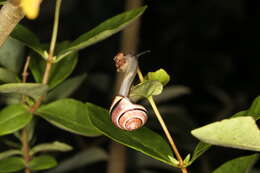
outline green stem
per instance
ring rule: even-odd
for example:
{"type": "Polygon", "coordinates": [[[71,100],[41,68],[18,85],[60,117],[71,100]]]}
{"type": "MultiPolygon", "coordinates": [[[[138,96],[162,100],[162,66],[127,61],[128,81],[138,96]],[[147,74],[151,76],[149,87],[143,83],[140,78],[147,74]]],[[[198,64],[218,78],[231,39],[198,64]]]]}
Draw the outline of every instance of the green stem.
{"type": "MultiPolygon", "coordinates": [[[[160,113],[154,100],[152,96],[148,98],[148,100],[158,120],[164,132],[171,147],[177,158],[179,162],[179,168],[181,169],[182,173],[186,173],[188,172],[186,168],[184,167],[184,163],[182,158],[180,154],[168,129],[160,113]]],[[[141,82],[145,81],[144,80],[144,78],[141,72],[140,68],[138,68],[137,71],[138,76],[141,82]]]]}
{"type": "Polygon", "coordinates": [[[47,84],[49,79],[49,76],[51,69],[52,66],[54,53],[57,39],[58,30],[59,20],[60,13],[61,1],[63,0],[56,0],[55,12],[53,28],[52,36],[50,45],[48,57],[46,66],[45,71],[42,82],[43,84],[47,84]]]}
{"type": "Polygon", "coordinates": [[[55,14],[54,18],[54,22],[52,36],[50,47],[49,52],[49,57],[53,57],[56,44],[58,31],[59,21],[60,12],[61,2],[63,0],[56,0],[55,14]]]}
{"type": "MultiPolygon", "coordinates": [[[[44,73],[43,77],[42,84],[48,84],[49,77],[51,70],[51,69],[53,62],[53,57],[55,49],[57,37],[58,31],[59,19],[60,13],[61,1],[63,0],[56,0],[55,12],[54,21],[52,36],[50,46],[48,57],[44,73]]],[[[44,99],[44,96],[41,96],[35,103],[32,107],[30,111],[31,112],[35,112],[41,104],[44,99]]]]}

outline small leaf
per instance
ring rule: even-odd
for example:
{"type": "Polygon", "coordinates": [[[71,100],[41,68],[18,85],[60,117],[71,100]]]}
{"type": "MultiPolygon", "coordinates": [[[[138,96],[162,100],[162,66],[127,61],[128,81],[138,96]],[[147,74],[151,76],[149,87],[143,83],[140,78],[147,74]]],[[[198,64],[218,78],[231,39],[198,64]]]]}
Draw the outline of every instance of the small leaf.
{"type": "Polygon", "coordinates": [[[57,141],[56,141],[52,143],[47,143],[39,144],[33,147],[30,152],[30,155],[34,155],[39,152],[53,151],[57,151],[64,152],[72,150],[72,147],[67,144],[57,141]]]}
{"type": "Polygon", "coordinates": [[[29,162],[28,167],[33,170],[44,170],[52,168],[57,166],[57,161],[52,157],[48,155],[40,155],[42,156],[35,157],[29,162]]]}
{"type": "Polygon", "coordinates": [[[46,100],[46,102],[48,102],[56,100],[63,98],[69,97],[71,95],[77,90],[86,78],[87,75],[85,74],[83,74],[78,76],[70,78],[66,80],[56,87],[51,91],[48,94],[46,100]]]}
{"type": "Polygon", "coordinates": [[[91,113],[83,103],[79,101],[71,99],[62,99],[40,107],[36,112],[38,114],[43,118],[54,125],[58,127],[68,131],[74,133],[86,136],[99,136],[100,132],[95,128],[89,118],[90,114],[91,113]]]}
{"type": "Polygon", "coordinates": [[[0,93],[16,93],[32,97],[33,98],[36,100],[37,99],[41,96],[45,94],[46,94],[47,90],[48,90],[48,86],[44,84],[28,83],[8,83],[10,84],[6,84],[0,85],[0,93]]]}
{"type": "Polygon", "coordinates": [[[32,114],[29,112],[28,111],[25,106],[17,104],[18,105],[12,105],[8,106],[1,110],[0,115],[0,136],[12,133],[22,128],[27,124],[29,123],[32,118],[32,114]]]}
{"type": "Polygon", "coordinates": [[[24,167],[24,162],[22,158],[18,157],[11,157],[1,160],[0,161],[0,173],[7,173],[16,172],[23,169],[24,167]]]}
{"type": "Polygon", "coordinates": [[[22,155],[22,152],[20,150],[16,150],[12,149],[13,150],[8,150],[0,153],[0,160],[2,160],[11,156],[18,155],[22,155]]]}
{"type": "Polygon", "coordinates": [[[194,151],[193,150],[192,158],[187,165],[190,165],[198,158],[204,153],[211,147],[211,145],[206,143],[200,142],[199,142],[196,147],[194,151]]]}
{"type": "Polygon", "coordinates": [[[256,97],[250,107],[247,111],[246,115],[243,116],[251,116],[256,120],[260,119],[260,96],[259,96],[257,97],[256,97]]]}
{"type": "Polygon", "coordinates": [[[156,80],[162,83],[163,87],[164,86],[170,81],[170,77],[167,72],[163,69],[160,69],[154,72],[149,72],[146,77],[147,80],[156,80]]]}
{"type": "Polygon", "coordinates": [[[250,170],[258,158],[258,154],[254,154],[252,155],[240,157],[237,158],[229,161],[225,163],[215,170],[214,169],[213,173],[243,173],[250,172],[250,170]]]}
{"type": "Polygon", "coordinates": [[[19,81],[17,80],[18,78],[15,73],[4,68],[1,68],[0,66],[0,81],[7,83],[14,83],[19,81]]]}
{"type": "Polygon", "coordinates": [[[48,173],[62,173],[69,172],[82,167],[85,166],[95,163],[95,162],[107,160],[108,156],[106,152],[104,150],[94,147],[96,148],[92,148],[82,151],[78,152],[77,154],[63,161],[55,168],[47,172],[48,173]]]}
{"type": "Polygon", "coordinates": [[[172,156],[168,156],[173,165],[175,165],[177,167],[179,165],[179,161],[173,157],[172,156]]]}
{"type": "Polygon", "coordinates": [[[120,31],[121,30],[133,21],[138,17],[145,11],[146,7],[146,6],[140,8],[128,11],[120,14],[109,19],[100,24],[99,25],[88,32],[84,34],[79,37],[74,41],[72,43],[69,47],[57,55],[57,61],[59,61],[67,55],[71,53],[87,47],[93,44],[103,40],[108,37],[120,31]]]}
{"type": "Polygon", "coordinates": [[[184,162],[184,164],[187,165],[188,165],[188,164],[190,161],[191,155],[189,154],[185,157],[184,162]]]}
{"type": "Polygon", "coordinates": [[[215,145],[218,145],[228,147],[243,149],[247,150],[260,151],[260,132],[256,124],[254,119],[251,117],[245,116],[247,117],[238,117],[230,119],[226,119],[221,121],[212,123],[197,129],[191,131],[192,135],[196,137],[202,141],[208,143],[215,145]]]}
{"type": "Polygon", "coordinates": [[[117,142],[127,146],[143,153],[153,158],[161,161],[170,165],[175,166],[169,158],[169,156],[173,157],[172,151],[171,150],[168,144],[161,136],[145,127],[142,128],[134,131],[125,131],[115,127],[112,123],[109,116],[108,111],[92,104],[87,102],[86,106],[90,113],[90,116],[91,120],[96,127],[97,128],[106,136],[117,142]]]}
{"type": "MultiPolygon", "coordinates": [[[[50,89],[54,88],[55,87],[66,79],[72,72],[76,66],[76,65],[78,61],[78,55],[76,52],[65,57],[63,60],[53,64],[50,72],[48,85],[50,89]]],[[[46,63],[46,61],[36,54],[34,53],[31,54],[31,59],[30,68],[34,77],[34,78],[38,83],[42,82],[42,78],[44,74],[46,63]]],[[[56,52],[57,51],[58,52],[66,48],[69,44],[68,42],[63,42],[58,44],[56,52]]]]}
{"type": "Polygon", "coordinates": [[[130,94],[129,96],[131,100],[138,100],[142,98],[147,98],[151,96],[158,95],[162,92],[163,88],[163,86],[160,82],[156,81],[145,81],[135,86],[131,89],[130,94]]]}
{"type": "Polygon", "coordinates": [[[22,66],[23,62],[24,46],[18,41],[14,39],[9,37],[1,47],[0,52],[0,65],[13,72],[14,73],[18,73],[20,70],[22,66]]]}
{"type": "Polygon", "coordinates": [[[21,25],[17,24],[13,31],[10,35],[13,38],[20,41],[21,42],[36,52],[42,57],[47,59],[47,57],[45,57],[44,51],[41,47],[40,43],[37,37],[34,33],[29,30],[25,27],[21,25]]]}

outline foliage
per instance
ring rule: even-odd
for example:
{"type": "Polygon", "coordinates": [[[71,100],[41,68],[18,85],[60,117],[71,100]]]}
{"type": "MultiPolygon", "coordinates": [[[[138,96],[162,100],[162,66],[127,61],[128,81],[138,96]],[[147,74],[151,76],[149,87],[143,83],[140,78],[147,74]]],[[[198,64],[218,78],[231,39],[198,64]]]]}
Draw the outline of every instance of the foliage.
{"type": "MultiPolygon", "coordinates": [[[[8,143],[14,147],[0,153],[0,173],[15,172],[27,169],[34,171],[39,171],[54,168],[59,164],[55,158],[45,152],[68,152],[74,148],[70,145],[59,141],[36,143],[35,127],[38,119],[43,119],[54,126],[73,134],[89,137],[97,137],[103,135],[115,141],[155,159],[165,163],[169,166],[183,169],[189,166],[213,145],[256,151],[260,151],[260,133],[256,123],[260,116],[260,97],[256,98],[250,108],[234,115],[228,119],[213,123],[191,131],[192,135],[201,140],[191,154],[187,154],[182,164],[176,155],[176,151],[172,152],[172,147],[161,134],[146,127],[133,131],[124,131],[113,126],[110,119],[108,110],[92,103],[94,99],[87,103],[74,99],[68,98],[86,79],[86,74],[70,77],[78,64],[79,56],[78,52],[83,49],[107,38],[120,31],[143,14],[147,7],[146,6],[122,13],[107,20],[72,41],[62,41],[56,44],[56,48],[53,55],[48,49],[51,44],[43,44],[35,34],[23,25],[18,24],[5,44],[0,50],[0,93],[10,99],[16,100],[17,104],[11,104],[7,99],[3,101],[4,105],[0,112],[0,136],[12,135],[19,139],[8,143]],[[30,56],[29,69],[32,75],[32,80],[23,76],[23,80],[19,78],[22,69],[29,73],[21,58],[25,53],[25,47],[29,48],[28,56],[30,56]]],[[[151,102],[152,97],[161,94],[170,80],[170,76],[163,68],[153,72],[148,72],[143,81],[132,87],[129,96],[131,100],[138,101],[145,99],[151,102]]],[[[258,154],[240,157],[225,163],[215,170],[214,173],[224,173],[231,169],[235,172],[245,172],[252,167],[258,156],[258,154]]],[[[106,160],[108,156],[104,151],[98,148],[93,148],[75,156],[85,161],[78,163],[72,159],[65,161],[60,165],[73,165],[68,168],[76,167],[102,160],[106,160]],[[89,155],[95,155],[94,157],[85,159],[89,155]]],[[[35,11],[30,14],[30,4],[23,5],[23,10],[32,18],[37,15],[40,2],[39,0],[35,11]]],[[[56,167],[57,172],[64,172],[64,168],[56,167]]],[[[0,1],[1,6],[5,1],[0,1]]]]}

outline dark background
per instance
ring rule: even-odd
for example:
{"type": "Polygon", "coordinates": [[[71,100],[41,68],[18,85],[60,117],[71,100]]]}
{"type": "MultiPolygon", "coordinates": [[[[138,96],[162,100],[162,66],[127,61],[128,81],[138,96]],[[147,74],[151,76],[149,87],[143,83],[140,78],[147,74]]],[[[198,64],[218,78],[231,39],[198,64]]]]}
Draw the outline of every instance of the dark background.
{"type": "MultiPolygon", "coordinates": [[[[171,129],[178,125],[177,131],[172,132],[183,153],[189,154],[195,146],[196,140],[189,135],[190,130],[214,121],[228,117],[235,113],[248,108],[255,97],[259,95],[260,82],[259,78],[260,70],[259,66],[260,62],[258,47],[259,47],[259,35],[257,31],[259,24],[259,13],[256,8],[260,5],[253,1],[239,0],[148,0],[143,3],[149,5],[142,18],[141,28],[139,36],[139,51],[151,50],[151,54],[144,55],[140,61],[141,70],[145,73],[162,67],[170,74],[172,79],[167,86],[182,85],[188,87],[192,92],[180,97],[170,99],[165,102],[159,104],[160,106],[169,105],[181,111],[177,117],[186,116],[194,125],[187,127],[184,120],[177,119],[166,117],[167,123],[171,129]]],[[[88,73],[87,79],[78,91],[72,97],[108,108],[110,104],[116,75],[112,59],[119,50],[120,44],[120,34],[116,34],[106,40],[80,51],[79,62],[73,75],[88,73]]],[[[104,20],[124,11],[124,1],[112,0],[63,0],[58,41],[73,40],[83,33],[91,29],[104,20]]],[[[67,154],[58,155],[59,160],[69,157],[84,148],[93,145],[97,145],[107,150],[108,139],[104,137],[90,139],[72,135],[62,131],[42,122],[38,129],[38,142],[44,142],[58,139],[69,143],[77,149],[67,154]]],[[[250,154],[250,152],[220,147],[214,147],[189,169],[194,172],[210,172],[222,163],[235,157],[250,154]]],[[[54,7],[54,1],[45,0],[42,5],[40,15],[36,20],[31,21],[25,19],[21,22],[38,35],[42,42],[49,42],[51,36],[54,7]]],[[[84,172],[91,170],[105,172],[107,162],[101,162],[73,171],[84,172]]],[[[163,167],[147,166],[146,169],[156,172],[167,172],[163,167]]],[[[128,165],[128,172],[139,172],[143,169],[128,165]]],[[[160,132],[158,125],[153,125],[154,119],[148,126],[160,132]]],[[[129,160],[136,155],[133,151],[129,150],[129,160]]]]}

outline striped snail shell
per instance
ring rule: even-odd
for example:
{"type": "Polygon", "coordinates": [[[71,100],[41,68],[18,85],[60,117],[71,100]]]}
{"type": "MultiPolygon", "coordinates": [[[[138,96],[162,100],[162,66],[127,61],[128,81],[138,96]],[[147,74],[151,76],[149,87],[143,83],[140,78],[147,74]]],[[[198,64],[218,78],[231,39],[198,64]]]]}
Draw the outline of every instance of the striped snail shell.
{"type": "Polygon", "coordinates": [[[147,119],[147,110],[142,106],[137,104],[133,104],[127,97],[121,96],[116,96],[110,108],[110,113],[112,121],[115,126],[124,130],[130,131],[135,130],[141,127],[146,123],[147,119]]]}

